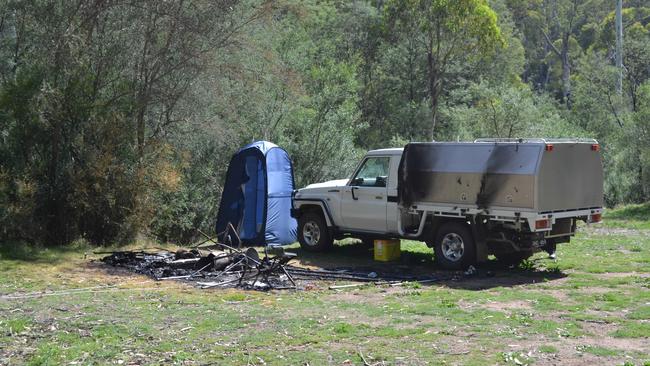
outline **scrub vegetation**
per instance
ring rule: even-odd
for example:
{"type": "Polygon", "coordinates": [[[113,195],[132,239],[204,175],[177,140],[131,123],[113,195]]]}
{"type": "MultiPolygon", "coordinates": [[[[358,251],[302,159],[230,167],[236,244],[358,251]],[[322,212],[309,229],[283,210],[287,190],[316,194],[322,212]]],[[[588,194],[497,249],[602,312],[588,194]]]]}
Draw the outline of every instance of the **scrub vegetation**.
{"type": "MultiPolygon", "coordinates": [[[[313,267],[356,266],[408,266],[447,278],[454,274],[458,277],[431,284],[414,284],[398,287],[369,286],[329,291],[327,282],[312,282],[304,291],[250,292],[235,290],[200,290],[179,282],[153,280],[94,262],[93,248],[84,243],[61,248],[39,248],[3,243],[0,252],[0,364],[15,365],[103,364],[250,365],[390,364],[395,365],[454,364],[471,365],[581,365],[585,364],[650,365],[650,230],[631,227],[623,215],[638,208],[626,207],[608,212],[604,224],[584,226],[572,243],[559,245],[556,262],[538,253],[525,268],[505,270],[488,263],[474,276],[435,270],[431,251],[419,242],[403,242],[402,262],[387,264],[372,263],[371,254],[352,241],[340,243],[334,251],[321,256],[299,253],[299,265],[313,267]]],[[[647,217],[634,217],[641,227],[649,223],[647,217]]]]}
{"type": "Polygon", "coordinates": [[[606,176],[605,195],[607,206],[648,202],[650,196],[650,9],[646,0],[625,0],[623,12],[624,36],[622,88],[617,92],[618,70],[615,66],[614,2],[603,0],[444,0],[356,0],[352,1],[280,0],[168,0],[90,1],[5,0],[0,2],[0,240],[26,242],[48,246],[72,243],[80,239],[95,245],[129,244],[140,234],[159,241],[184,244],[197,239],[196,228],[212,231],[229,158],[242,145],[264,138],[285,147],[294,161],[297,186],[347,176],[366,149],[401,146],[410,141],[473,139],[479,137],[588,137],[600,140],[606,176]]]}
{"type": "Polygon", "coordinates": [[[650,8],[646,0],[624,0],[624,40],[622,87],[617,91],[619,71],[614,65],[614,2],[602,0],[350,0],[153,0],[97,1],[0,0],[0,365],[218,365],[423,364],[650,365],[650,96],[650,8]],[[431,251],[421,243],[404,241],[400,263],[375,264],[368,249],[350,239],[326,254],[305,253],[295,244],[298,265],[321,268],[344,266],[393,266],[442,276],[441,282],[393,287],[371,286],[329,291],[330,283],[313,282],[300,291],[247,292],[236,290],[200,290],[180,282],[158,281],[100,264],[95,250],[185,245],[197,241],[197,229],[212,233],[228,162],[234,151],[253,140],[271,140],[286,149],[294,161],[296,186],[347,176],[366,149],[401,146],[410,141],[469,140],[480,137],[586,137],[599,139],[605,172],[605,201],[610,208],[603,224],[583,228],[572,243],[559,246],[557,262],[539,253],[516,270],[484,265],[473,277],[436,270],[431,251]]]}

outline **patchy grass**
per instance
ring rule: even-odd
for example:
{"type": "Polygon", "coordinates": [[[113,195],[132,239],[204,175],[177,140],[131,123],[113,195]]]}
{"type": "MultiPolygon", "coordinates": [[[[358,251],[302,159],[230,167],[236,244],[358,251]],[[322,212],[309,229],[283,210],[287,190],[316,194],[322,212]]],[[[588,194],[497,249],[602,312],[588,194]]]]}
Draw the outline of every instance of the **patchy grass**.
{"type": "Polygon", "coordinates": [[[603,224],[607,227],[615,227],[642,230],[650,230],[650,203],[644,203],[646,204],[630,205],[608,210],[605,211],[604,220],[603,224]]]}
{"type": "Polygon", "coordinates": [[[557,348],[551,345],[543,345],[538,347],[538,351],[544,353],[554,354],[559,352],[557,348]]]}
{"type": "MultiPolygon", "coordinates": [[[[0,301],[0,364],[17,365],[102,364],[171,365],[233,364],[301,365],[378,363],[412,365],[444,363],[470,365],[499,364],[556,364],[560,362],[578,364],[642,364],[650,362],[650,234],[633,226],[646,226],[650,218],[625,209],[635,220],[628,220],[616,210],[606,216],[606,225],[585,226],[571,243],[559,245],[556,262],[539,253],[518,270],[495,269],[492,277],[483,275],[427,285],[414,284],[397,288],[369,286],[330,292],[326,283],[315,283],[310,291],[250,292],[235,290],[200,290],[177,282],[159,282],[89,261],[99,258],[83,242],[66,248],[42,249],[9,242],[0,247],[0,301]]],[[[311,267],[349,266],[398,270],[415,267],[422,272],[435,272],[450,277],[450,273],[436,271],[431,250],[419,242],[403,241],[401,261],[394,263],[373,263],[371,251],[349,240],[325,255],[299,252],[300,265],[311,267]]]]}
{"type": "Polygon", "coordinates": [[[606,210],[605,217],[607,218],[623,220],[630,221],[650,221],[650,203],[646,203],[644,204],[630,205],[608,210],[606,210]]]}
{"type": "Polygon", "coordinates": [[[646,323],[636,322],[626,322],[624,325],[611,334],[615,337],[622,338],[646,338],[650,337],[650,324],[646,323]]]}
{"type": "Polygon", "coordinates": [[[606,348],[598,346],[592,346],[588,345],[586,346],[577,346],[576,349],[579,352],[583,352],[592,354],[598,356],[615,356],[620,353],[620,351],[606,348]]]}

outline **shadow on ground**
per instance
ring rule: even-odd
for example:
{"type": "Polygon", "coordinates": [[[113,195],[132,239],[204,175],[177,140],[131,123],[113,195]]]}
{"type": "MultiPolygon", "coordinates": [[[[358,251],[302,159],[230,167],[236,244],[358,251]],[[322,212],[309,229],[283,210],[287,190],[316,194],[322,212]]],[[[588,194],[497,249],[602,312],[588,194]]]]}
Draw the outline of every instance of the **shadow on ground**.
{"type": "Polygon", "coordinates": [[[400,260],[393,262],[379,262],[373,260],[373,250],[359,242],[353,242],[348,244],[336,245],[327,253],[314,253],[305,251],[300,248],[292,248],[286,250],[297,254],[296,262],[302,266],[317,269],[345,269],[357,272],[376,272],[379,279],[393,275],[406,276],[412,276],[420,278],[435,278],[440,280],[422,286],[445,286],[453,288],[473,290],[479,290],[497,287],[510,287],[557,280],[568,276],[558,270],[552,270],[540,269],[533,265],[525,269],[519,268],[509,268],[496,261],[492,260],[477,267],[474,273],[444,270],[436,267],[432,250],[420,251],[402,250],[400,260]]]}
{"type": "Polygon", "coordinates": [[[44,247],[39,245],[35,245],[22,242],[2,242],[0,245],[0,259],[7,260],[27,262],[56,264],[65,260],[65,254],[77,253],[85,249],[75,245],[44,247]]]}
{"type": "MultiPolygon", "coordinates": [[[[480,290],[498,287],[511,287],[557,280],[568,276],[560,271],[539,269],[537,263],[533,263],[525,269],[521,268],[508,268],[495,261],[490,261],[479,266],[471,273],[464,271],[454,271],[444,270],[436,267],[432,250],[425,247],[411,244],[404,246],[399,261],[389,262],[381,262],[373,260],[373,249],[357,241],[338,243],[328,252],[315,253],[302,250],[299,246],[293,246],[285,249],[286,252],[296,253],[297,257],[289,265],[316,270],[320,269],[331,270],[344,270],[364,275],[373,273],[372,281],[386,281],[398,279],[413,280],[435,280],[420,285],[428,287],[444,286],[457,289],[480,290]]],[[[86,268],[103,270],[107,274],[113,276],[131,276],[135,273],[125,268],[108,266],[98,260],[87,263],[86,268]]],[[[257,249],[263,253],[262,248],[257,249]]],[[[319,281],[316,279],[308,281],[319,281]]]]}

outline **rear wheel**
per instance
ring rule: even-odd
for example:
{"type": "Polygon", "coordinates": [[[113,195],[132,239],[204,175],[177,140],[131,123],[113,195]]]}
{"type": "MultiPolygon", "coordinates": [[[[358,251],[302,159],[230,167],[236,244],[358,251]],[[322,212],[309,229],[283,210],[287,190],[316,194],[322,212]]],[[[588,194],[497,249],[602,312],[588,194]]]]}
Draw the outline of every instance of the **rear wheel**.
{"type": "Polygon", "coordinates": [[[333,242],[325,222],[321,214],[313,211],[305,213],[298,218],[298,240],[302,249],[313,252],[324,251],[330,248],[333,242]]]}
{"type": "Polygon", "coordinates": [[[548,253],[550,255],[554,255],[556,251],[557,244],[555,240],[556,239],[551,238],[546,240],[546,244],[545,245],[542,249],[548,253]]]}
{"type": "Polygon", "coordinates": [[[463,269],[470,265],[474,264],[476,260],[476,252],[474,239],[468,225],[458,222],[447,222],[442,225],[437,232],[434,242],[434,246],[435,260],[438,265],[446,269],[455,269],[453,270],[463,269]]]}

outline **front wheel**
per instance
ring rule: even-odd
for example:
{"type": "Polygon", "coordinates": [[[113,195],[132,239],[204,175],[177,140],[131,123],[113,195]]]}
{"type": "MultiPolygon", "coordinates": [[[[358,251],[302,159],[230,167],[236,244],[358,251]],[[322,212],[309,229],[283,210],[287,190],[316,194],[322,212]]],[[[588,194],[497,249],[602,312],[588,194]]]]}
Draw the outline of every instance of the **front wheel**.
{"type": "Polygon", "coordinates": [[[437,232],[434,242],[434,250],[436,263],[443,268],[456,270],[463,269],[475,263],[476,259],[476,252],[474,239],[470,229],[467,225],[459,222],[447,222],[442,225],[437,232]]]}
{"type": "Polygon", "coordinates": [[[307,212],[300,216],[298,220],[298,240],[303,250],[314,252],[324,251],[330,248],[333,242],[325,222],[321,214],[311,211],[313,212],[307,212]]]}

